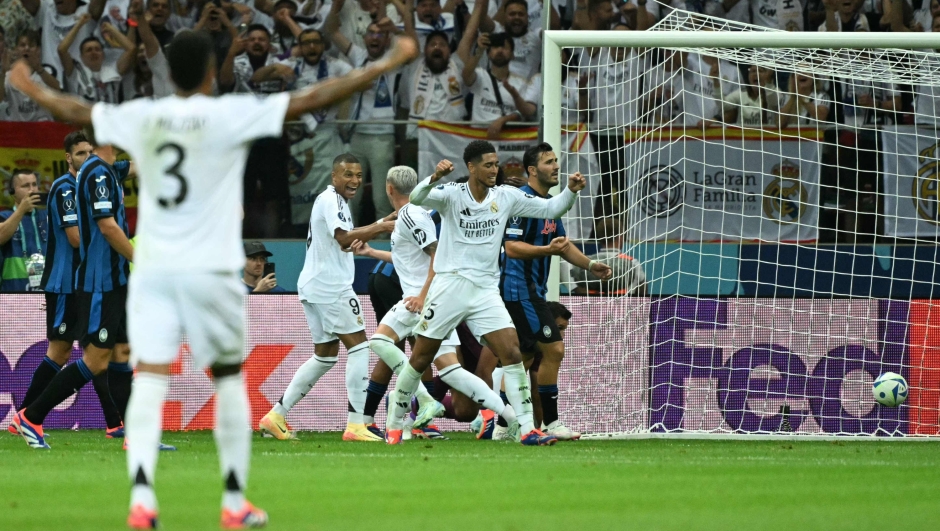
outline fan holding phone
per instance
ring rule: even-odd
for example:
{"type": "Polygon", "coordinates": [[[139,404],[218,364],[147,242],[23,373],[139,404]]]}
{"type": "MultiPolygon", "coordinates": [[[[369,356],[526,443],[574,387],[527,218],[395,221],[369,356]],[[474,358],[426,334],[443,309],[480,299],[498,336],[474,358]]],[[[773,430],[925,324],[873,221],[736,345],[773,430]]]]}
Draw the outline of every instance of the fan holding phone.
{"type": "Polygon", "coordinates": [[[276,285],[275,264],[267,261],[272,255],[261,242],[245,242],[244,247],[246,258],[246,263],[242,280],[249,294],[266,293],[286,293],[286,290],[276,285]]]}
{"type": "Polygon", "coordinates": [[[48,233],[46,216],[44,212],[37,212],[36,208],[45,208],[44,199],[49,195],[39,193],[39,175],[31,169],[15,169],[11,172],[6,191],[15,202],[14,209],[0,212],[0,273],[0,292],[10,292],[38,290],[44,267],[44,256],[48,233]]]}

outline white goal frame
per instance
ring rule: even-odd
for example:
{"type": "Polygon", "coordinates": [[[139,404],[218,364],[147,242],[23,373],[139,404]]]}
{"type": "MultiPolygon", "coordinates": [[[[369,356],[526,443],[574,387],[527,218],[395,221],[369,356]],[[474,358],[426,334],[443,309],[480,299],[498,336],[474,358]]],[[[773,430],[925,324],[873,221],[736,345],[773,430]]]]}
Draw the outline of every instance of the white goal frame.
{"type": "MultiPolygon", "coordinates": [[[[561,49],[568,47],[663,48],[676,50],[690,48],[726,48],[867,49],[890,48],[908,51],[925,50],[940,50],[940,33],[852,33],[753,31],[581,31],[543,30],[543,78],[542,139],[558,150],[562,147],[562,113],[561,104],[562,82],[561,49]]],[[[765,434],[659,433],[618,433],[588,434],[584,439],[684,439],[846,441],[940,441],[940,436],[881,437],[868,435],[765,434]]],[[[559,257],[553,256],[548,282],[547,299],[557,301],[559,296],[559,257]]],[[[558,186],[566,186],[564,178],[558,186]]],[[[560,188],[556,187],[551,193],[556,194],[560,188]]]]}
{"type": "MultiPolygon", "coordinates": [[[[893,48],[905,50],[940,49],[940,33],[846,33],[763,31],[586,31],[544,30],[543,35],[543,56],[542,60],[543,78],[542,138],[557,150],[562,146],[561,109],[562,76],[560,58],[563,47],[665,48],[672,49],[695,48],[819,48],[839,49],[893,48]]],[[[547,299],[557,301],[559,296],[559,258],[553,255],[549,274],[547,299]]],[[[552,190],[553,195],[559,192],[557,188],[552,190]]]]}

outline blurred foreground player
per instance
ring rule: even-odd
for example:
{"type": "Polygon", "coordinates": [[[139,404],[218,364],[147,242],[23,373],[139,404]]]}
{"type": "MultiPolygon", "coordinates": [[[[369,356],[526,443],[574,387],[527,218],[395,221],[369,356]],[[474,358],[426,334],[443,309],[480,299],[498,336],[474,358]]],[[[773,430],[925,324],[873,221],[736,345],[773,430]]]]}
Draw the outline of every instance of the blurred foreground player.
{"type": "Polygon", "coordinates": [[[414,58],[418,46],[410,39],[399,40],[387,57],[343,77],[328,80],[301,91],[260,98],[249,94],[210,98],[216,75],[212,40],[203,33],[186,31],[176,34],[167,54],[172,78],[178,88],[177,95],[158,100],[138,100],[118,106],[89,103],[36,85],[30,78],[30,67],[22,60],[11,69],[10,82],[52,113],[58,119],[81,124],[93,123],[102,143],[119,142],[141,166],[139,235],[135,273],[131,281],[129,297],[129,330],[138,372],[126,420],[129,471],[133,484],[128,525],[137,530],[157,527],[157,506],[153,484],[170,363],[176,358],[183,332],[189,336],[196,365],[211,368],[216,391],[216,436],[225,488],[222,503],[221,527],[228,529],[263,527],[268,515],[250,504],[243,495],[249,467],[251,433],[248,401],[241,370],[244,337],[243,292],[238,274],[244,263],[240,232],[242,180],[248,149],[253,139],[280,135],[285,121],[330,104],[368,86],[378,76],[414,58]]]}
{"type": "MultiPolygon", "coordinates": [[[[393,441],[392,430],[401,430],[401,419],[419,382],[421,373],[429,366],[441,343],[463,320],[477,338],[483,338],[503,364],[507,393],[513,414],[519,421],[524,445],[551,445],[557,441],[554,437],[544,435],[533,425],[531,396],[513,323],[499,294],[499,254],[506,223],[512,217],[525,216],[555,218],[569,210],[586,183],[580,174],[570,175],[567,188],[559,195],[548,200],[528,195],[513,187],[496,185],[498,158],[495,147],[486,141],[473,141],[466,147],[463,157],[471,176],[466,184],[434,184],[453,169],[453,164],[443,160],[435,173],[418,184],[410,196],[412,204],[436,208],[441,213],[442,223],[439,251],[433,267],[435,276],[429,289],[422,316],[415,330],[417,338],[410,361],[400,375],[390,401],[388,440],[393,441]]],[[[506,415],[511,423],[514,419],[506,415]]]]}

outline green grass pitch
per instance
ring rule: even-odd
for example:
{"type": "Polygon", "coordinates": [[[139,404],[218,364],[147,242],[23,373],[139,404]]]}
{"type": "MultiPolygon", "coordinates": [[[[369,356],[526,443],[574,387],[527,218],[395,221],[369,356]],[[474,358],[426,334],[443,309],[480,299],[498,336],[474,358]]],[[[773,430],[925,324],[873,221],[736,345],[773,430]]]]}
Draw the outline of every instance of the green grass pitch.
{"type": "MultiPolygon", "coordinates": [[[[476,441],[469,434],[455,433],[450,441],[410,441],[400,448],[371,443],[343,443],[337,433],[300,433],[300,440],[285,442],[255,437],[248,499],[269,511],[271,530],[391,529],[424,530],[630,529],[635,530],[850,530],[871,529],[940,530],[940,446],[934,443],[644,440],[562,443],[550,448],[529,448],[510,443],[476,441]]],[[[49,438],[51,452],[30,451],[20,438],[5,434],[0,439],[0,531],[124,529],[128,496],[124,454],[118,441],[105,440],[102,431],[54,431],[49,438]]],[[[178,453],[161,453],[156,485],[161,507],[161,526],[168,530],[218,529],[221,481],[211,432],[165,433],[164,441],[179,446],[178,453]]]]}

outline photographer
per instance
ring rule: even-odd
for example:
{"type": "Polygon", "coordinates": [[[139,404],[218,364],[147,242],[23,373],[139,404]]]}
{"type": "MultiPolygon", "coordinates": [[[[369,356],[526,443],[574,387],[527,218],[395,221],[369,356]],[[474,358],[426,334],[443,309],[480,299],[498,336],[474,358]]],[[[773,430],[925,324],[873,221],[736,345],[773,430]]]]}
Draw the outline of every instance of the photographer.
{"type": "Polygon", "coordinates": [[[274,263],[268,264],[268,257],[273,256],[261,242],[245,242],[244,247],[246,258],[246,263],[242,280],[248,294],[264,293],[286,293],[285,289],[277,286],[274,270],[274,263]],[[267,272],[266,266],[270,266],[267,272]]]}
{"type": "Polygon", "coordinates": [[[16,169],[12,172],[7,191],[13,196],[15,203],[13,210],[0,212],[0,292],[20,292],[38,288],[43,269],[45,249],[48,235],[46,216],[36,212],[37,206],[44,206],[42,197],[39,193],[38,176],[33,170],[23,169],[16,169]]]}

